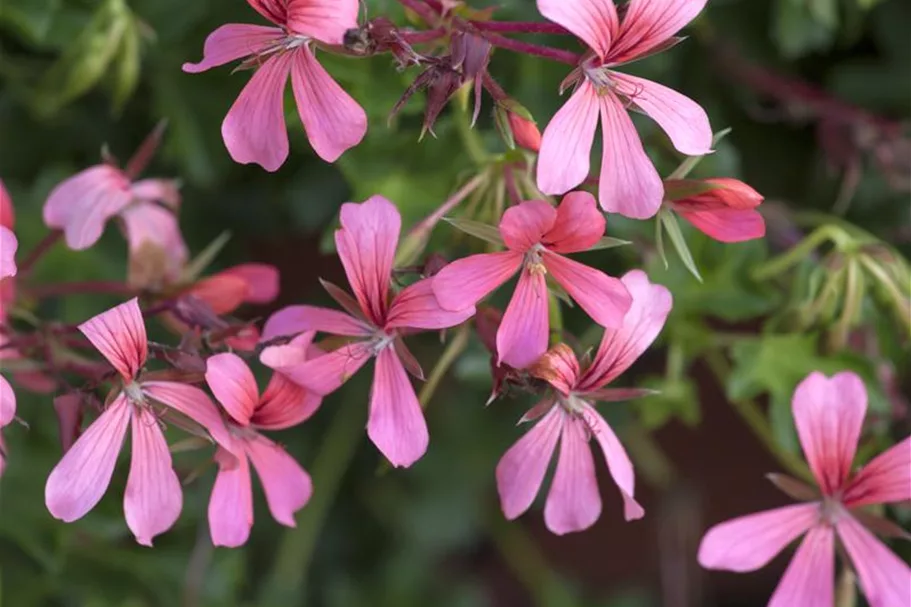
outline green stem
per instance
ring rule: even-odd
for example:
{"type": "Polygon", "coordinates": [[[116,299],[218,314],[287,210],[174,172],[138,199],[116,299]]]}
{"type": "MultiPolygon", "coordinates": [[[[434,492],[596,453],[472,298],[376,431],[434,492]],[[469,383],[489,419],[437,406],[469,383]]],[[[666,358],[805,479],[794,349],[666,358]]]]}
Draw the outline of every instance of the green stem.
{"type": "Polygon", "coordinates": [[[456,331],[421,390],[419,396],[419,401],[423,409],[426,409],[440,382],[450,368],[467,347],[468,343],[470,325],[464,324],[456,330],[456,331]]]}
{"type": "Polygon", "coordinates": [[[486,149],[477,133],[472,127],[469,113],[467,97],[459,104],[460,110],[456,112],[455,120],[460,138],[462,139],[465,149],[469,156],[476,165],[482,166],[486,164],[488,155],[486,149]]]}
{"type": "Polygon", "coordinates": [[[835,607],[856,607],[857,602],[856,583],[856,578],[854,572],[848,567],[844,567],[836,585],[836,590],[835,607]]]}
{"type": "Polygon", "coordinates": [[[550,330],[549,345],[554,346],[562,341],[563,333],[563,323],[562,310],[560,306],[560,302],[558,297],[552,293],[549,293],[549,318],[550,330]]]}

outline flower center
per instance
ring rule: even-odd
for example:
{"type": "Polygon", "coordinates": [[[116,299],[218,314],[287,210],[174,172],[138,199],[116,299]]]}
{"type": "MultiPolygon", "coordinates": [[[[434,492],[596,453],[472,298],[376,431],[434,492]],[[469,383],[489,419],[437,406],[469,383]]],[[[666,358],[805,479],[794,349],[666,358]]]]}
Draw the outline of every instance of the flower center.
{"type": "Polygon", "coordinates": [[[139,384],[132,380],[130,383],[124,385],[124,393],[133,405],[146,405],[146,399],[139,384]]]}
{"type": "Polygon", "coordinates": [[[396,337],[395,333],[388,333],[382,330],[377,330],[369,341],[371,350],[374,356],[378,355],[382,350],[392,345],[396,337]]]}
{"type": "Polygon", "coordinates": [[[530,248],[525,254],[525,268],[532,274],[539,274],[546,275],[547,273],[546,267],[544,266],[541,253],[544,249],[543,244],[537,243],[530,248]]]}
{"type": "Polygon", "coordinates": [[[821,521],[834,526],[842,516],[844,512],[844,508],[839,499],[829,496],[824,496],[820,506],[820,519],[821,521]]]}

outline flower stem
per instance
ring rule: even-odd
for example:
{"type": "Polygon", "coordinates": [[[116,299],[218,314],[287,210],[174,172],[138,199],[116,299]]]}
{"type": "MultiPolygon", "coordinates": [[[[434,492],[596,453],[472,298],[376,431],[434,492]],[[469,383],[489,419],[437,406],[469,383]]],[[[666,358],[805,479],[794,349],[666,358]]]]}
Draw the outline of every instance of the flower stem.
{"type": "Polygon", "coordinates": [[[570,65],[575,65],[580,62],[581,56],[573,52],[537,44],[514,40],[490,31],[483,31],[478,33],[494,46],[515,52],[549,59],[570,65]]]}
{"type": "Polygon", "coordinates": [[[116,281],[83,281],[81,282],[69,282],[28,287],[27,291],[30,296],[39,299],[78,294],[99,294],[134,295],[138,293],[137,289],[127,284],[116,281]]]}
{"type": "Polygon", "coordinates": [[[454,337],[450,341],[421,390],[419,396],[419,401],[422,408],[426,409],[440,382],[451,367],[467,347],[470,329],[470,324],[464,324],[455,331],[454,337]]]}
{"type": "Polygon", "coordinates": [[[438,27],[433,29],[421,31],[399,31],[398,34],[404,41],[410,44],[416,44],[434,41],[441,38],[447,34],[447,29],[444,27],[438,27]]]}
{"type": "Polygon", "coordinates": [[[429,25],[435,25],[438,20],[438,16],[432,7],[419,0],[398,0],[399,3],[405,8],[417,14],[423,21],[429,25]]]}
{"type": "Polygon", "coordinates": [[[491,32],[510,33],[554,34],[563,35],[568,35],[572,33],[562,27],[554,23],[542,22],[528,22],[470,21],[471,25],[479,30],[491,32]]]}
{"type": "Polygon", "coordinates": [[[26,257],[18,266],[18,275],[20,278],[28,274],[36,263],[62,238],[63,232],[59,230],[53,230],[45,236],[26,257]]]}

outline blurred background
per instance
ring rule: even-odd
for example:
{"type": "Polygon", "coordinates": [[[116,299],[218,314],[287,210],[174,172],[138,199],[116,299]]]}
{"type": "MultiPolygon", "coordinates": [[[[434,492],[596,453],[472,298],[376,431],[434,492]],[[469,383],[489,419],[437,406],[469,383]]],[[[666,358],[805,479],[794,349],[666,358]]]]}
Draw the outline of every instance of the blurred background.
{"type": "MultiPolygon", "coordinates": [[[[11,460],[0,485],[0,606],[443,606],[742,607],[766,604],[790,552],[753,575],[701,571],[694,557],[704,529],[720,521],[791,501],[762,477],[798,454],[788,403],[794,386],[811,370],[854,369],[865,378],[872,400],[860,458],[868,458],[909,433],[908,281],[891,291],[868,278],[858,313],[845,321],[838,301],[813,314],[824,281],[855,253],[824,242],[781,273],[767,264],[822,226],[837,226],[890,271],[907,268],[911,155],[907,124],[911,109],[911,4],[904,0],[711,0],[680,46],[628,68],[697,99],[716,128],[733,130],[693,175],[740,177],[763,194],[768,237],[759,242],[723,246],[692,230],[684,230],[704,280],[699,284],[669,250],[668,269],[656,254],[653,223],[608,218],[608,235],[632,240],[636,246],[581,255],[582,261],[618,275],[636,266],[672,290],[676,304],[661,338],[621,381],[662,390],[660,396],[600,407],[625,442],[638,471],[637,493],[648,514],[639,522],[623,523],[619,495],[597,457],[605,511],[592,530],[566,537],[553,536],[544,528],[539,504],[517,522],[507,524],[499,510],[493,470],[501,454],[525,431],[514,424],[532,402],[526,398],[501,399],[484,408],[491,386],[488,354],[474,334],[427,408],[432,441],[428,454],[409,470],[387,471],[364,433],[369,373],[361,373],[330,397],[311,421],[276,436],[312,474],[316,493],[291,530],[272,522],[258,489],[253,537],[243,550],[212,549],[204,514],[214,473],[204,454],[182,454],[176,461],[187,483],[182,519],[149,550],[134,544],[121,515],[126,456],[103,503],[82,520],[69,525],[53,520],[42,504],[45,477],[61,455],[51,397],[19,391],[19,416],[29,424],[4,430],[11,460]]],[[[169,121],[163,146],[145,176],[179,177],[183,184],[182,230],[195,254],[225,231],[232,236],[213,268],[249,261],[272,263],[281,270],[281,298],[268,308],[244,308],[239,315],[252,320],[290,303],[328,303],[316,278],[345,284],[330,238],[340,203],[380,193],[397,203],[408,226],[428,214],[480,169],[467,150],[464,115],[456,103],[444,112],[431,135],[418,142],[425,97],[418,93],[387,126],[387,115],[418,70],[396,71],[390,55],[358,60],[321,54],[321,62],[366,109],[371,124],[365,141],[331,166],[311,153],[292,104],[286,104],[292,152],[277,174],[231,162],[220,138],[220,123],[249,76],[228,66],[195,76],[180,72],[182,62],[199,60],[206,35],[224,22],[263,23],[243,0],[0,0],[0,173],[14,199],[21,256],[45,236],[40,211],[49,190],[63,178],[99,161],[102,145],[124,161],[161,118],[169,121]]],[[[563,100],[556,91],[568,67],[500,50],[491,57],[490,72],[544,126],[563,100]]],[[[97,247],[79,254],[58,246],[35,268],[35,280],[123,280],[127,269],[124,239],[111,227],[97,247]]],[[[120,300],[96,295],[43,300],[32,310],[41,318],[80,322],[120,300]]],[[[681,161],[654,124],[636,120],[662,175],[681,161]]],[[[492,154],[503,152],[487,97],[473,138],[492,154]]],[[[437,228],[431,249],[455,258],[473,246],[444,225],[437,228]]],[[[531,0],[500,0],[495,17],[504,20],[541,20],[531,0]]],[[[427,372],[444,350],[434,334],[410,342],[427,372]]],[[[367,0],[368,14],[407,23],[402,9],[392,0],[367,0]]],[[[593,344],[588,320],[574,312],[567,315],[567,329],[593,344]]],[[[527,39],[579,50],[571,37],[541,36],[527,39]]],[[[908,511],[890,511],[907,527],[908,511]]],[[[470,0],[474,9],[493,5],[485,0],[470,0]]]]}

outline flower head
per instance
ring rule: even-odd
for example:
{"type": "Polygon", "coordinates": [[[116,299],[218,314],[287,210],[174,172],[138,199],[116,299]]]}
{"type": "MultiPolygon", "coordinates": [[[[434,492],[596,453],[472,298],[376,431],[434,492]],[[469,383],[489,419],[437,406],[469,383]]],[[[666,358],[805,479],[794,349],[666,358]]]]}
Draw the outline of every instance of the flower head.
{"type": "Polygon", "coordinates": [[[763,199],[762,195],[741,180],[726,178],[716,178],[699,181],[683,180],[665,180],[665,188],[667,203],[675,212],[711,238],[725,243],[740,242],[763,237],[765,233],[765,223],[763,217],[756,209],[763,199]],[[697,193],[678,197],[674,192],[686,192],[688,189],[697,193]]]}
{"type": "Polygon", "coordinates": [[[1,179],[0,181],[0,279],[15,276],[17,272],[15,256],[18,246],[18,241],[13,231],[14,223],[14,213],[11,199],[1,179]]]}

